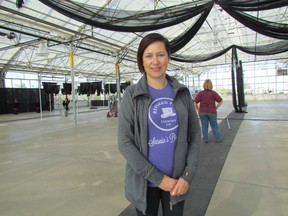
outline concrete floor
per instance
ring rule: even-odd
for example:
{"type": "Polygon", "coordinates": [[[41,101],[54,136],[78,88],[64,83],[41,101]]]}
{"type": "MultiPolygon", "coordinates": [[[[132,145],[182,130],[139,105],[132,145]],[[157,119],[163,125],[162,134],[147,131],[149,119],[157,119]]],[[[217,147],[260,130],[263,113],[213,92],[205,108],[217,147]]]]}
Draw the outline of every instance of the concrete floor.
{"type": "MultiPolygon", "coordinates": [[[[40,115],[35,113],[0,115],[0,216],[117,216],[129,205],[124,196],[124,190],[123,186],[125,161],[118,151],[117,144],[117,118],[106,118],[107,110],[100,110],[79,113],[76,127],[74,124],[73,115],[67,117],[48,112],[43,114],[44,118],[33,118],[40,115]]],[[[246,114],[231,148],[207,210],[206,216],[283,216],[288,214],[288,144],[287,140],[288,122],[288,101],[262,101],[260,102],[249,102],[246,114]]],[[[233,110],[231,101],[226,101],[219,110],[218,118],[224,118],[233,110]]]]}
{"type": "Polygon", "coordinates": [[[249,102],[247,109],[248,113],[245,116],[245,120],[243,121],[231,148],[220,176],[205,216],[277,216],[288,216],[288,117],[288,101],[263,101],[261,102],[249,102]]]}

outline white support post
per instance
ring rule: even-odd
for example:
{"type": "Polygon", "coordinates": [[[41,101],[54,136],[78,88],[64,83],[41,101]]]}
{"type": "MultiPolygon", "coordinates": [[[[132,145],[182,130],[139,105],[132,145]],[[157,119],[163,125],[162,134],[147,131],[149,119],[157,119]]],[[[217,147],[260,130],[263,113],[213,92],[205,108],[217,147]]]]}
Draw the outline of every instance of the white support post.
{"type": "Polygon", "coordinates": [[[119,53],[117,53],[115,67],[116,72],[116,76],[117,92],[117,107],[119,111],[120,97],[120,76],[119,61],[119,53]]]}
{"type": "Polygon", "coordinates": [[[72,90],[73,109],[74,123],[75,127],[77,124],[77,120],[76,105],[75,88],[75,82],[74,75],[75,77],[74,70],[74,61],[73,46],[71,42],[70,47],[70,52],[69,54],[70,58],[71,74],[72,90]]]}
{"type": "Polygon", "coordinates": [[[43,117],[42,108],[42,102],[41,87],[41,75],[42,74],[38,73],[38,82],[39,96],[39,105],[40,113],[41,121],[43,117]]]}

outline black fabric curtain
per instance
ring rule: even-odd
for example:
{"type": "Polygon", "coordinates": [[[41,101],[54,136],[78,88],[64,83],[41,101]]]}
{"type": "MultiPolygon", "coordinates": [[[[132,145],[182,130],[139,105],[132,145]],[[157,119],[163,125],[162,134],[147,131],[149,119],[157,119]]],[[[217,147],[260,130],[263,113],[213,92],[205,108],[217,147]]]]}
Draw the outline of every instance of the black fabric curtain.
{"type": "Polygon", "coordinates": [[[71,95],[72,89],[72,84],[70,83],[63,83],[63,88],[61,92],[63,93],[61,94],[67,95],[71,95]]]}
{"type": "Polygon", "coordinates": [[[234,74],[236,74],[238,57],[237,54],[236,47],[233,47],[232,50],[232,58],[231,73],[232,89],[232,103],[235,111],[238,112],[239,112],[237,99],[236,94],[237,96],[236,87],[236,78],[235,80],[236,75],[234,74]]]}
{"type": "Polygon", "coordinates": [[[288,25],[286,24],[278,23],[265,20],[240,11],[235,10],[229,7],[225,6],[226,7],[222,7],[226,12],[237,20],[245,26],[259,33],[267,36],[270,37],[278,39],[288,40],[288,25]]]}
{"type": "Polygon", "coordinates": [[[54,92],[56,96],[58,94],[59,94],[60,89],[60,85],[57,85],[54,92]]]}
{"type": "Polygon", "coordinates": [[[238,57],[236,47],[233,47],[232,50],[232,58],[231,71],[232,91],[232,102],[235,112],[243,113],[244,112],[242,108],[246,105],[244,91],[244,90],[243,69],[241,61],[238,61],[238,57]]]}
{"type": "Polygon", "coordinates": [[[97,92],[97,96],[99,96],[101,92],[102,93],[103,93],[102,86],[102,81],[98,81],[100,82],[92,82],[91,85],[91,92],[93,95],[96,91],[97,92]]]}
{"type": "Polygon", "coordinates": [[[217,51],[214,53],[209,53],[211,54],[192,56],[194,55],[179,55],[175,54],[171,55],[171,59],[177,61],[181,62],[194,63],[206,61],[211,60],[220,56],[224,54],[230,50],[233,46],[231,46],[223,50],[217,51]]]}
{"type": "Polygon", "coordinates": [[[142,32],[160,29],[181,23],[201,13],[206,9],[211,7],[214,3],[210,0],[200,0],[168,7],[156,10],[146,11],[136,11],[120,10],[107,8],[103,8],[78,2],[70,0],[62,1],[64,0],[38,0],[42,3],[71,18],[87,24],[93,26],[113,31],[130,32],[142,32]]]}
{"type": "Polygon", "coordinates": [[[234,9],[232,10],[247,11],[256,11],[273,9],[287,6],[287,0],[215,0],[215,3],[222,7],[223,8],[228,7],[234,9]]]}
{"type": "Polygon", "coordinates": [[[202,25],[205,21],[210,12],[212,7],[213,7],[213,4],[211,4],[211,6],[207,8],[193,26],[183,33],[172,40],[170,42],[171,49],[171,53],[174,53],[181,49],[194,37],[201,27],[202,25]]]}
{"type": "Polygon", "coordinates": [[[103,92],[102,85],[102,81],[97,81],[99,82],[94,82],[80,83],[79,92],[80,95],[85,94],[87,94],[87,96],[91,96],[89,95],[94,94],[97,92],[97,96],[99,96],[101,92],[102,94],[103,92]]]}
{"type": "Polygon", "coordinates": [[[131,85],[131,82],[127,81],[128,82],[122,83],[120,85],[120,92],[123,93],[123,89],[124,90],[129,86],[131,85]]]}
{"type": "Polygon", "coordinates": [[[265,45],[257,46],[246,47],[233,45],[228,47],[228,48],[204,55],[192,56],[194,55],[181,55],[173,54],[171,55],[171,59],[176,61],[183,62],[195,63],[202,62],[214,59],[224,54],[234,47],[237,49],[242,51],[248,54],[257,55],[271,55],[283,53],[288,51],[288,41],[279,41],[274,43],[265,45]]]}
{"type": "Polygon", "coordinates": [[[255,17],[245,12],[269,10],[288,6],[288,0],[200,0],[181,4],[156,10],[146,11],[135,11],[121,10],[106,8],[102,8],[86,4],[71,0],[39,0],[40,2],[69,17],[92,26],[113,31],[130,32],[142,32],[155,30],[175,25],[181,23],[194,17],[199,16],[194,25],[180,35],[171,40],[171,50],[173,54],[170,58],[176,61],[187,62],[202,62],[216,58],[228,51],[232,48],[239,49],[244,52],[255,55],[269,55],[288,51],[288,25],[283,23],[277,23],[255,17]],[[215,52],[200,56],[189,56],[177,55],[176,52],[182,49],[196,34],[209,14],[214,4],[218,4],[221,8],[245,26],[256,32],[278,40],[278,41],[272,44],[250,47],[241,47],[234,45],[215,52]]]}
{"type": "Polygon", "coordinates": [[[80,87],[79,91],[80,89],[79,93],[80,95],[85,94],[87,94],[87,96],[90,96],[91,92],[91,83],[80,83],[80,87]]]}
{"type": "Polygon", "coordinates": [[[239,110],[242,111],[243,111],[242,108],[246,106],[244,90],[244,85],[243,74],[243,70],[242,61],[239,61],[237,65],[236,78],[237,76],[237,86],[238,98],[239,110]]]}
{"type": "Polygon", "coordinates": [[[117,92],[117,84],[105,84],[104,88],[105,94],[111,94],[109,93],[113,94],[117,92]]]}
{"type": "Polygon", "coordinates": [[[48,94],[55,93],[57,93],[57,89],[59,93],[59,91],[57,85],[57,83],[43,82],[42,83],[44,91],[48,94]]]}
{"type": "Polygon", "coordinates": [[[256,55],[272,55],[281,53],[286,52],[288,51],[288,41],[280,41],[270,44],[258,46],[248,47],[234,46],[238,49],[246,53],[256,55]]]}

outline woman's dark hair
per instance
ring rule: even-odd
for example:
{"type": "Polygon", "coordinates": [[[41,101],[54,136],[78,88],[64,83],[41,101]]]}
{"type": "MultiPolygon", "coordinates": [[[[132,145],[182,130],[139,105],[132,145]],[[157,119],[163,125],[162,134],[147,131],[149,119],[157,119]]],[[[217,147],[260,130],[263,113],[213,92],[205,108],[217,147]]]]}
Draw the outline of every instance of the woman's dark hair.
{"type": "Polygon", "coordinates": [[[166,50],[168,54],[169,59],[170,57],[170,44],[168,40],[160,34],[156,33],[151,33],[147,35],[141,40],[141,41],[138,48],[137,57],[137,61],[138,67],[140,71],[142,74],[145,73],[144,67],[143,64],[143,54],[146,48],[152,43],[157,42],[155,41],[160,41],[164,43],[166,50]]]}

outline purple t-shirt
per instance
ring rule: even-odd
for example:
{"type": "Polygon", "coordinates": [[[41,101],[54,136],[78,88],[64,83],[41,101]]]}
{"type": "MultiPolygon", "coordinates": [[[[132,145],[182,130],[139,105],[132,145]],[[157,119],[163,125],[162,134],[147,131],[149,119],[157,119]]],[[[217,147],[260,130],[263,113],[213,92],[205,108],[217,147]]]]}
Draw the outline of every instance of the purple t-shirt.
{"type": "Polygon", "coordinates": [[[174,154],[178,131],[178,117],[176,111],[174,107],[173,102],[174,95],[172,87],[169,82],[163,89],[159,90],[153,88],[148,85],[148,90],[153,99],[153,100],[149,107],[148,120],[148,158],[151,163],[159,170],[165,174],[171,177],[173,172],[174,160],[174,154]]]}

